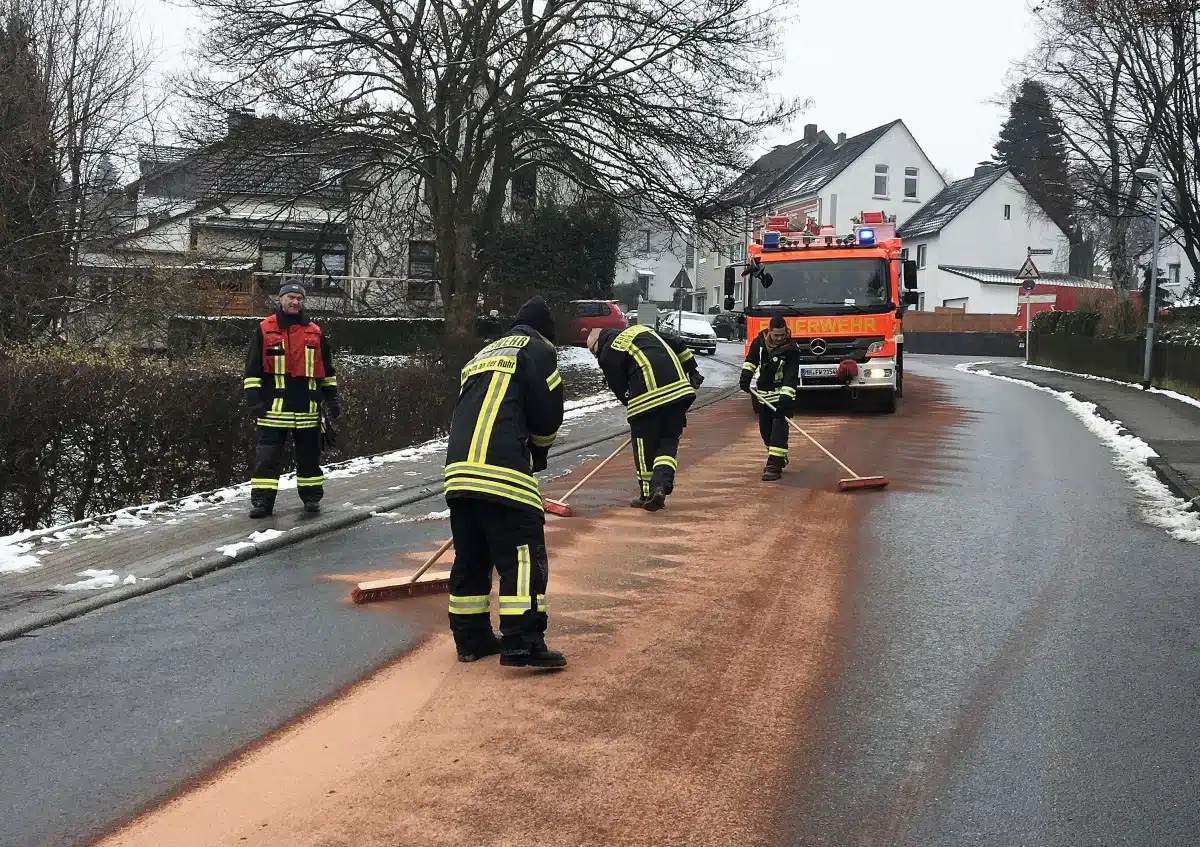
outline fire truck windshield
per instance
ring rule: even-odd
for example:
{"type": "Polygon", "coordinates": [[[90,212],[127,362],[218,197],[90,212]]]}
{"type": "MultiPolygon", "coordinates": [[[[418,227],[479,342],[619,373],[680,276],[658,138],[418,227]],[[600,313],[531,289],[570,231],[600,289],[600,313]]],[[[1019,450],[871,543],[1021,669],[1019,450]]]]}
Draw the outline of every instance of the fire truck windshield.
{"type": "Polygon", "coordinates": [[[763,267],[774,278],[770,287],[763,287],[761,280],[754,280],[752,308],[772,309],[815,308],[832,313],[843,311],[884,311],[890,304],[887,262],[880,258],[855,258],[766,262],[763,267]]]}

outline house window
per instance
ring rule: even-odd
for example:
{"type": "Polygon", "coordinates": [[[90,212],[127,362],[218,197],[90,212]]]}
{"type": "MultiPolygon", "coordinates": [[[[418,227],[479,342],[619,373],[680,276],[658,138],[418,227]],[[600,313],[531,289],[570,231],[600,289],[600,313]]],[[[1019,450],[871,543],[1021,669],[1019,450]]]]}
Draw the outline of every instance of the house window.
{"type": "Polygon", "coordinates": [[[916,262],[919,269],[923,269],[926,267],[927,253],[927,244],[921,244],[917,246],[916,262]]]}
{"type": "Polygon", "coordinates": [[[640,299],[644,301],[649,299],[649,292],[653,277],[653,274],[642,273],[637,274],[637,283],[639,290],[640,299]]]}
{"type": "Polygon", "coordinates": [[[647,253],[651,252],[651,230],[641,230],[642,241],[641,248],[643,252],[647,253]]]}
{"type": "Polygon", "coordinates": [[[884,164],[875,165],[874,193],[876,197],[885,198],[889,197],[889,166],[884,164]]]}
{"type": "Polygon", "coordinates": [[[909,257],[909,253],[908,248],[902,248],[901,250],[900,257],[901,261],[906,261],[909,257]]]}
{"type": "Polygon", "coordinates": [[[411,279],[432,280],[436,278],[436,253],[434,241],[410,241],[408,247],[409,254],[408,261],[408,274],[411,279]]]}
{"type": "Polygon", "coordinates": [[[1179,284],[1181,277],[1181,264],[1170,264],[1168,267],[1168,276],[1170,284],[1179,284]]]}
{"type": "Polygon", "coordinates": [[[969,298],[953,298],[949,299],[943,300],[943,307],[965,310],[967,310],[969,298]]]}
{"type": "Polygon", "coordinates": [[[691,269],[695,263],[695,248],[693,243],[686,243],[685,266],[691,269]]]}
{"type": "Polygon", "coordinates": [[[925,311],[925,300],[926,296],[924,292],[918,293],[918,298],[917,311],[925,311]]]}
{"type": "Polygon", "coordinates": [[[1007,204],[1004,205],[1003,216],[1004,220],[1011,220],[1011,206],[1007,204]]]}
{"type": "Polygon", "coordinates": [[[914,200],[918,199],[918,169],[913,167],[909,167],[905,169],[904,198],[914,200]]]}

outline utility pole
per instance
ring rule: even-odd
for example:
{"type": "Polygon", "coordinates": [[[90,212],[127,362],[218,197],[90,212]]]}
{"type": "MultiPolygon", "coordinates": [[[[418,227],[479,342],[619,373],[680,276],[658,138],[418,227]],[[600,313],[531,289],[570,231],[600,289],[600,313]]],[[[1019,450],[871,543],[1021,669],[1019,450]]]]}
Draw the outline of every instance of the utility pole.
{"type": "Polygon", "coordinates": [[[1148,311],[1147,318],[1142,387],[1146,389],[1150,389],[1152,378],[1152,366],[1153,346],[1156,312],[1156,292],[1158,285],[1158,270],[1160,239],[1162,195],[1162,175],[1152,168],[1142,168],[1135,171],[1135,177],[1147,181],[1153,180],[1156,186],[1152,260],[1149,275],[1148,311]]]}

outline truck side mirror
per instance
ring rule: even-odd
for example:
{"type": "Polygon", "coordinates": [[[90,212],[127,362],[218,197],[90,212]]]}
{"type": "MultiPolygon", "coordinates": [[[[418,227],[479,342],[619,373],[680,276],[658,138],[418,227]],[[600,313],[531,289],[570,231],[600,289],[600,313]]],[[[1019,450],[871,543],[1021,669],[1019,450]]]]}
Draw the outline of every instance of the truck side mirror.
{"type": "Polygon", "coordinates": [[[902,302],[907,306],[915,306],[919,305],[920,299],[920,294],[916,291],[908,290],[902,293],[902,302]]]}
{"type": "Polygon", "coordinates": [[[903,274],[904,288],[910,290],[914,290],[918,287],[917,276],[917,265],[915,260],[905,260],[903,263],[903,274]]]}
{"type": "Polygon", "coordinates": [[[773,283],[773,276],[768,272],[763,272],[760,277],[760,283],[763,288],[769,288],[773,283]]]}
{"type": "Polygon", "coordinates": [[[727,266],[724,270],[724,294],[726,298],[732,298],[735,287],[735,269],[731,266],[727,266]]]}
{"type": "Polygon", "coordinates": [[[727,296],[724,300],[723,306],[725,311],[733,311],[736,304],[735,299],[731,296],[727,296]]]}

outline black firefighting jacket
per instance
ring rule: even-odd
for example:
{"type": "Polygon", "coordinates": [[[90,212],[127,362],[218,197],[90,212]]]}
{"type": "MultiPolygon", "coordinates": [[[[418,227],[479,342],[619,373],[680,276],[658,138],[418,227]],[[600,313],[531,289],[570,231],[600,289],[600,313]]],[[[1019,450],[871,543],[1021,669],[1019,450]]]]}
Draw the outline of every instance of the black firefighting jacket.
{"type": "Polygon", "coordinates": [[[249,407],[262,409],[256,424],[267,427],[307,429],[319,427],[319,404],[325,401],[338,402],[337,377],[328,340],[321,328],[302,312],[296,315],[289,315],[279,310],[272,317],[257,324],[248,345],[243,385],[249,407]],[[278,331],[273,331],[269,345],[264,338],[263,325],[273,323],[278,331]],[[264,362],[265,355],[272,357],[272,370],[268,371],[264,362]]]}
{"type": "Polygon", "coordinates": [[[597,359],[609,387],[627,409],[627,419],[633,418],[672,403],[684,403],[689,407],[697,395],[689,376],[699,373],[693,354],[678,337],[670,334],[663,336],[646,326],[636,325],[623,330],[603,329],[598,338],[597,359]]]}
{"type": "Polygon", "coordinates": [[[759,371],[756,390],[763,398],[774,405],[783,396],[794,402],[799,382],[800,352],[794,340],[790,338],[782,345],[770,350],[766,344],[766,329],[753,341],[744,362],[741,376],[742,388],[748,388],[755,371],[759,371]]]}
{"type": "Polygon", "coordinates": [[[460,393],[454,409],[448,441],[445,472],[445,494],[447,501],[459,498],[488,500],[543,512],[542,498],[534,472],[545,468],[547,454],[563,421],[564,395],[555,349],[536,329],[518,324],[504,337],[485,346],[462,370],[460,393]]]}

